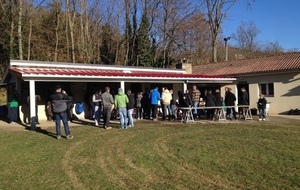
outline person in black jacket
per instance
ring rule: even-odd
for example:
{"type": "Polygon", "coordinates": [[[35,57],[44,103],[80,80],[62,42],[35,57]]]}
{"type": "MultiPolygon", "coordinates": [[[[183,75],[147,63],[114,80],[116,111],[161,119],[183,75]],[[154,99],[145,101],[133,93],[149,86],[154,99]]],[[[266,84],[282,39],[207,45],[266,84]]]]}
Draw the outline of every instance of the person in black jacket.
{"type": "Polygon", "coordinates": [[[177,115],[176,112],[176,106],[177,108],[176,103],[176,101],[174,97],[173,90],[174,89],[170,89],[170,91],[172,98],[170,102],[171,108],[171,120],[175,120],[177,115]]]}
{"type": "Polygon", "coordinates": [[[214,94],[216,101],[216,106],[221,106],[222,104],[222,98],[220,92],[220,90],[218,89],[215,90],[215,96],[214,94]]]}
{"type": "Polygon", "coordinates": [[[249,105],[249,98],[248,93],[244,87],[241,88],[241,93],[239,105],[249,105]]]}
{"type": "Polygon", "coordinates": [[[129,102],[128,101],[127,108],[128,123],[128,127],[134,127],[133,113],[135,106],[135,94],[130,91],[132,90],[127,90],[127,94],[129,102]]]}
{"type": "Polygon", "coordinates": [[[257,104],[258,104],[259,114],[259,121],[265,121],[265,119],[266,113],[265,113],[267,101],[263,94],[260,94],[257,104]]]}
{"type": "MultiPolygon", "coordinates": [[[[249,97],[248,93],[245,88],[246,87],[242,87],[241,90],[241,95],[239,96],[239,100],[238,105],[241,106],[245,106],[249,105],[249,97]]],[[[238,112],[239,110],[239,117],[241,118],[242,116],[245,117],[245,107],[239,107],[238,112]]]]}
{"type": "MultiPolygon", "coordinates": [[[[236,96],[232,93],[232,89],[230,88],[229,87],[225,97],[225,105],[228,106],[235,106],[236,96]]],[[[235,108],[233,107],[229,108],[227,108],[227,116],[228,114],[231,120],[234,116],[235,119],[237,119],[236,116],[235,108]]]]}
{"type": "MultiPolygon", "coordinates": [[[[205,106],[208,107],[215,107],[216,105],[216,99],[214,95],[212,94],[212,90],[208,90],[207,92],[205,106]]],[[[215,109],[207,109],[207,116],[206,114],[207,119],[212,119],[215,111],[215,109]]]]}
{"type": "Polygon", "coordinates": [[[57,139],[60,139],[61,137],[61,130],[60,125],[61,119],[63,123],[66,136],[67,139],[71,139],[74,137],[72,136],[71,136],[68,123],[67,108],[67,102],[69,101],[69,97],[64,90],[63,91],[60,85],[56,85],[55,88],[55,92],[50,96],[51,106],[52,104],[52,109],[55,121],[57,137],[57,139]]]}

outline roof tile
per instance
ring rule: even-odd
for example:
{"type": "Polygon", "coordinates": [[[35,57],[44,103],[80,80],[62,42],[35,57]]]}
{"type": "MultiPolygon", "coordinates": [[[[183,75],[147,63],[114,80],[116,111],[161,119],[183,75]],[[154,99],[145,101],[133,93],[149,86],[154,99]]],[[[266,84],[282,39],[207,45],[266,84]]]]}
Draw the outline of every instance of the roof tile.
{"type": "Polygon", "coordinates": [[[210,74],[218,75],[223,76],[234,76],[246,74],[250,74],[261,73],[281,71],[296,70],[300,70],[300,52],[288,52],[290,53],[285,53],[272,56],[268,56],[250,59],[231,61],[227,62],[213,63],[202,65],[193,65],[193,73],[210,74]]]}

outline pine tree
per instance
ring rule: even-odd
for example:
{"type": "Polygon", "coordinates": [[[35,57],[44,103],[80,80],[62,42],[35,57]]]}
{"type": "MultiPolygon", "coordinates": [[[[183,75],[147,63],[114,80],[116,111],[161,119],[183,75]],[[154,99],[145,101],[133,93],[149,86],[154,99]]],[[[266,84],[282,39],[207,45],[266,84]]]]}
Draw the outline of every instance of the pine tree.
{"type": "Polygon", "coordinates": [[[148,67],[150,66],[154,66],[153,64],[154,54],[153,49],[149,35],[149,27],[150,27],[148,18],[146,12],[147,11],[144,11],[141,22],[140,28],[138,29],[136,55],[137,53],[137,65],[140,66],[148,67]]]}

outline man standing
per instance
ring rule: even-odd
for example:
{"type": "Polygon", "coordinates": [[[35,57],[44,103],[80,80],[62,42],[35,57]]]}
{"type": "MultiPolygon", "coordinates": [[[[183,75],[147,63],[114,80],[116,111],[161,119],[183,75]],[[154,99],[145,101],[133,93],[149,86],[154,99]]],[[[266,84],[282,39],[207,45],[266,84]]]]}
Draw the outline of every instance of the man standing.
{"type": "MultiPolygon", "coordinates": [[[[164,121],[166,117],[165,106],[163,101],[161,98],[160,102],[161,107],[162,111],[162,115],[164,121]]],[[[164,87],[162,87],[161,96],[162,99],[162,97],[164,92],[166,88],[164,87]]]]}
{"type": "Polygon", "coordinates": [[[105,87],[105,91],[102,95],[103,112],[103,120],[104,124],[103,124],[105,129],[113,129],[110,126],[110,120],[113,107],[114,103],[114,100],[111,94],[110,93],[110,89],[109,87],[105,87]]]}
{"type": "Polygon", "coordinates": [[[121,129],[127,129],[127,111],[126,106],[129,101],[127,96],[123,93],[123,89],[121,88],[118,89],[118,93],[115,97],[115,103],[116,109],[120,110],[119,111],[120,123],[121,129]]]}
{"type": "Polygon", "coordinates": [[[245,88],[246,87],[242,87],[241,90],[240,102],[238,103],[241,105],[249,105],[249,98],[248,93],[245,88]]]}
{"type": "Polygon", "coordinates": [[[132,117],[135,105],[135,94],[130,91],[132,90],[127,90],[127,94],[129,102],[128,101],[127,108],[128,123],[128,127],[134,127],[134,123],[133,116],[132,117]]]}
{"type": "Polygon", "coordinates": [[[171,107],[171,120],[175,120],[177,117],[176,110],[177,106],[176,105],[176,101],[174,97],[174,94],[173,89],[170,89],[171,99],[172,97],[170,105],[171,107]]]}
{"type": "MultiPolygon", "coordinates": [[[[241,95],[239,97],[238,105],[242,106],[246,106],[249,105],[249,100],[248,93],[245,88],[246,87],[242,87],[241,90],[241,95]]],[[[245,115],[246,107],[242,107],[238,109],[239,113],[239,117],[242,118],[240,117],[245,117],[245,115]]]]}
{"type": "Polygon", "coordinates": [[[171,120],[171,109],[170,104],[172,99],[172,95],[168,89],[166,87],[165,89],[162,93],[161,101],[164,106],[163,109],[164,109],[163,116],[163,120],[166,120],[166,116],[168,112],[168,119],[171,120]]]}
{"type": "Polygon", "coordinates": [[[69,124],[68,126],[67,109],[67,102],[69,101],[69,97],[64,90],[63,91],[60,85],[56,85],[55,87],[55,91],[50,97],[51,105],[52,103],[52,108],[54,116],[55,122],[56,127],[57,139],[60,139],[61,137],[61,133],[60,122],[62,121],[63,123],[66,136],[67,139],[73,139],[73,136],[70,135],[69,124]]]}
{"type": "Polygon", "coordinates": [[[227,115],[229,115],[229,116],[232,121],[233,116],[236,120],[237,119],[236,116],[235,106],[236,96],[232,93],[232,89],[230,88],[229,87],[225,97],[225,105],[228,106],[233,106],[227,109],[228,112],[227,115]]]}
{"type": "Polygon", "coordinates": [[[97,90],[95,94],[93,94],[92,99],[93,104],[94,116],[95,126],[98,126],[100,122],[101,114],[101,95],[102,91],[101,90],[97,90]]]}
{"type": "Polygon", "coordinates": [[[198,109],[197,108],[199,105],[201,92],[199,91],[196,85],[193,86],[192,97],[194,111],[193,114],[194,115],[194,119],[198,117],[197,116],[201,117],[200,116],[198,113],[198,109]]]}
{"type": "Polygon", "coordinates": [[[158,102],[160,99],[160,92],[159,94],[158,89],[157,87],[151,91],[149,95],[150,102],[152,111],[152,117],[153,121],[157,121],[157,114],[158,102]]]}

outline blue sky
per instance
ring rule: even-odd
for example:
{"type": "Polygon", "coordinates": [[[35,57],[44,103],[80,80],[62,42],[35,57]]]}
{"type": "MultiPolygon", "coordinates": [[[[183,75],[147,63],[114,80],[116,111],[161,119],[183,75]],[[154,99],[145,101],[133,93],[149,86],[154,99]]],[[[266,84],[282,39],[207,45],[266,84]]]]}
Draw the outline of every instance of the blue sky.
{"type": "Polygon", "coordinates": [[[254,21],[255,25],[260,31],[258,37],[258,41],[263,43],[270,42],[275,42],[277,41],[284,50],[295,50],[300,51],[300,0],[255,0],[255,2],[251,4],[251,9],[247,9],[245,2],[245,0],[241,0],[237,3],[229,10],[227,19],[223,22],[223,31],[222,36],[225,37],[229,36],[233,33],[236,33],[237,28],[242,20],[244,22],[254,21]]]}

